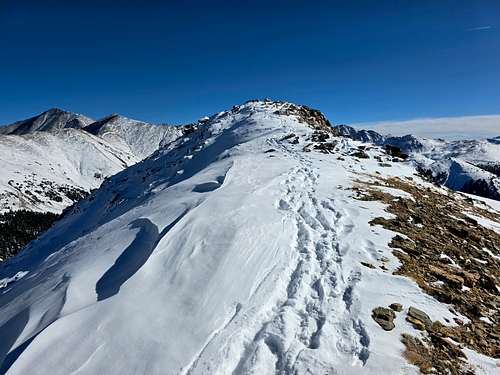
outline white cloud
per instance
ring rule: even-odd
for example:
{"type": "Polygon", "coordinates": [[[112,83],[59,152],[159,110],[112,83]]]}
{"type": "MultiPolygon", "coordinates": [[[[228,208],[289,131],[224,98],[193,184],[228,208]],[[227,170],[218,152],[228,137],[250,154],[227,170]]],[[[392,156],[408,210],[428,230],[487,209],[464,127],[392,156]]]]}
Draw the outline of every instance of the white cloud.
{"type": "Polygon", "coordinates": [[[402,135],[411,134],[423,137],[432,138],[459,139],[476,139],[500,136],[500,115],[483,115],[481,116],[447,117],[437,118],[426,118],[398,121],[392,121],[370,122],[349,124],[357,128],[371,129],[383,134],[402,135]]]}
{"type": "Polygon", "coordinates": [[[492,28],[493,27],[489,25],[487,26],[481,26],[467,29],[467,31],[477,31],[488,30],[492,28]]]}

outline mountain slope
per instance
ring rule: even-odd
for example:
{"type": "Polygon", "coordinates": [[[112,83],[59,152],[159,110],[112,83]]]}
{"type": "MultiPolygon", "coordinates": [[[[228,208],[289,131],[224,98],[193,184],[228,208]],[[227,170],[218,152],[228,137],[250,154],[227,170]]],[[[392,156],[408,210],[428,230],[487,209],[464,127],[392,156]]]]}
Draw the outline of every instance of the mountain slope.
{"type": "Polygon", "coordinates": [[[427,139],[409,135],[398,137],[381,135],[371,130],[360,130],[344,125],[335,126],[335,132],[340,135],[347,136],[353,139],[371,143],[382,146],[387,145],[395,146],[409,154],[422,172],[433,180],[452,189],[493,199],[500,200],[500,144],[495,138],[484,140],[470,140],[448,141],[437,139],[427,139]]]}
{"type": "Polygon", "coordinates": [[[161,143],[167,144],[183,134],[184,127],[158,126],[128,119],[122,116],[114,115],[96,122],[86,117],[57,109],[52,109],[30,119],[18,122],[10,126],[0,127],[0,216],[0,262],[14,254],[30,240],[49,227],[62,211],[100,185],[104,179],[140,161],[155,151],[161,143]]]}
{"type": "Polygon", "coordinates": [[[21,136],[13,135],[0,136],[0,163],[2,170],[0,177],[0,210],[4,212],[13,209],[25,209],[33,211],[59,213],[66,207],[79,199],[72,199],[70,195],[74,191],[88,192],[92,189],[98,188],[106,176],[110,176],[139,161],[134,155],[120,151],[102,140],[86,132],[75,129],[64,129],[57,132],[35,132],[21,136]]]}
{"type": "Polygon", "coordinates": [[[163,125],[156,125],[150,124],[140,121],[129,119],[123,116],[117,115],[112,115],[88,125],[84,130],[101,138],[118,148],[126,150],[134,155],[141,160],[150,155],[163,143],[168,143],[174,140],[182,134],[182,127],[178,127],[163,125]]]}
{"type": "Polygon", "coordinates": [[[0,134],[22,135],[31,133],[35,131],[48,131],[59,130],[65,128],[81,128],[86,126],[95,121],[83,115],[65,111],[57,108],[53,108],[49,110],[26,120],[19,121],[13,124],[4,126],[0,126],[0,134]]]}
{"type": "MultiPolygon", "coordinates": [[[[6,291],[0,295],[0,348],[3,370],[10,374],[25,374],[35,369],[40,373],[204,374],[325,373],[416,373],[418,368],[406,361],[400,334],[421,335],[403,317],[412,305],[426,311],[432,320],[453,328],[455,319],[469,319],[424,292],[411,278],[391,274],[400,264],[388,244],[396,233],[370,224],[377,217],[391,218],[381,201],[360,199],[360,181],[369,184],[396,177],[442,195],[448,194],[418,178],[411,163],[394,162],[382,149],[341,137],[334,137],[323,116],[307,108],[280,102],[252,101],[217,115],[143,161],[110,178],[98,190],[67,213],[61,221],[0,268],[0,277],[6,291]],[[397,316],[393,330],[384,331],[372,317],[375,307],[401,302],[406,310],[397,316]]],[[[468,363],[487,372],[495,367],[493,359],[464,348],[468,363]]],[[[382,191],[394,194],[393,199],[411,199],[411,194],[398,189],[381,186],[382,191]]],[[[493,263],[500,249],[491,247],[493,263]]]]}

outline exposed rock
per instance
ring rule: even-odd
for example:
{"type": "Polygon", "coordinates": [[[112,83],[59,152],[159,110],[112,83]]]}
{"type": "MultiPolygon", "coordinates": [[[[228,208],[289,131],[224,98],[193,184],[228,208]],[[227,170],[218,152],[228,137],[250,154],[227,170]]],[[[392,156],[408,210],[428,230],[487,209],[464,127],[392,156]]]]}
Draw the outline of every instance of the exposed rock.
{"type": "Polygon", "coordinates": [[[398,312],[402,311],[403,307],[400,303],[393,303],[389,305],[390,308],[395,311],[398,312]]]}
{"type": "Polygon", "coordinates": [[[373,269],[377,268],[372,264],[367,262],[366,262],[360,262],[363,266],[373,269]]]}
{"type": "Polygon", "coordinates": [[[430,329],[432,325],[432,322],[428,315],[423,311],[411,306],[408,311],[408,315],[407,319],[413,323],[416,320],[423,324],[426,329],[430,329]],[[409,320],[409,318],[414,318],[411,320],[409,320]]]}
{"type": "Polygon", "coordinates": [[[296,134],[294,133],[289,133],[289,134],[281,138],[280,141],[283,141],[295,138],[296,136],[296,134]]]}
{"type": "Polygon", "coordinates": [[[438,279],[443,281],[447,283],[451,286],[457,288],[462,288],[462,287],[464,283],[464,279],[461,277],[453,274],[445,270],[445,269],[434,266],[431,264],[429,267],[430,272],[435,275],[438,279]]]}
{"type": "Polygon", "coordinates": [[[337,143],[335,142],[326,142],[324,143],[320,143],[313,145],[314,149],[318,150],[321,152],[329,154],[330,153],[334,153],[337,143]]]}
{"type": "Polygon", "coordinates": [[[387,308],[381,307],[377,307],[372,310],[372,317],[384,330],[388,331],[393,330],[395,326],[393,322],[396,316],[393,310],[387,308]]]}
{"type": "Polygon", "coordinates": [[[396,146],[390,145],[386,145],[385,148],[387,153],[391,156],[403,159],[407,159],[409,157],[408,154],[402,152],[400,148],[396,146]]]}
{"type": "Polygon", "coordinates": [[[351,156],[352,156],[363,159],[368,159],[369,157],[369,156],[365,151],[361,150],[358,150],[351,154],[351,156]]]}
{"type": "Polygon", "coordinates": [[[282,115],[289,115],[296,116],[299,122],[306,123],[315,129],[334,134],[334,131],[330,123],[326,117],[319,110],[308,107],[308,106],[276,101],[275,103],[281,103],[282,106],[279,110],[275,111],[275,114],[282,115]]]}

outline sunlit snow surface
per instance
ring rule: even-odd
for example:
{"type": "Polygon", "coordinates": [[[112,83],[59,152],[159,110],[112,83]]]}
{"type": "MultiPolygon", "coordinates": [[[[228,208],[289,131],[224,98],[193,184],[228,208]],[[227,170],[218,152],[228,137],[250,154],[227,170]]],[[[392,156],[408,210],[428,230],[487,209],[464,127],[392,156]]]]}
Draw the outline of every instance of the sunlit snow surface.
{"type": "MultiPolygon", "coordinates": [[[[273,104],[254,102],[213,117],[200,129],[171,144],[144,161],[116,175],[29,248],[0,269],[0,279],[7,279],[22,271],[28,274],[0,290],[0,355],[9,374],[257,374],[280,373],[341,374],[360,373],[383,374],[418,373],[402,356],[403,346],[399,341],[400,333],[414,331],[399,313],[392,332],[383,331],[370,317],[372,308],[398,302],[423,308],[433,320],[452,317],[447,306],[424,294],[410,279],[361,266],[360,261],[374,262],[383,255],[391,259],[390,268],[398,266],[387,245],[394,233],[367,224],[372,217],[385,216],[382,203],[354,200],[350,188],[355,180],[378,171],[383,176],[413,176],[414,170],[409,163],[394,163],[392,167],[380,167],[373,158],[361,161],[313,152],[302,152],[305,136],[313,130],[291,117],[274,114],[273,104]],[[278,140],[292,132],[300,136],[299,144],[278,140]]],[[[349,150],[360,143],[340,138],[338,150],[349,150]]],[[[367,152],[381,154],[377,148],[367,152]]]]}

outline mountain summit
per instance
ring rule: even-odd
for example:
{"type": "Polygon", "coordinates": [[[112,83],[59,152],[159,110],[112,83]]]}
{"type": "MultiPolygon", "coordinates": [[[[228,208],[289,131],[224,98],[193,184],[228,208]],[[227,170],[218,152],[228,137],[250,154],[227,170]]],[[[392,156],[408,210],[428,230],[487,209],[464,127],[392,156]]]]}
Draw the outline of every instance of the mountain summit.
{"type": "Polygon", "coordinates": [[[95,121],[83,115],[65,111],[58,108],[53,108],[29,119],[16,122],[13,124],[0,127],[0,134],[4,134],[21,135],[30,133],[36,131],[48,131],[57,130],[65,128],[81,128],[95,121]]]}
{"type": "Polygon", "coordinates": [[[391,150],[340,136],[319,111],[293,104],[266,100],[248,102],[183,128],[183,135],[170,142],[165,142],[151,156],[105,180],[101,187],[67,211],[60,221],[0,268],[0,361],[3,373],[20,374],[31,372],[58,374],[285,374],[416,373],[420,370],[495,372],[499,315],[496,282],[499,276],[500,236],[497,231],[499,208],[493,201],[473,199],[437,186],[420,177],[412,163],[391,150]]]}

